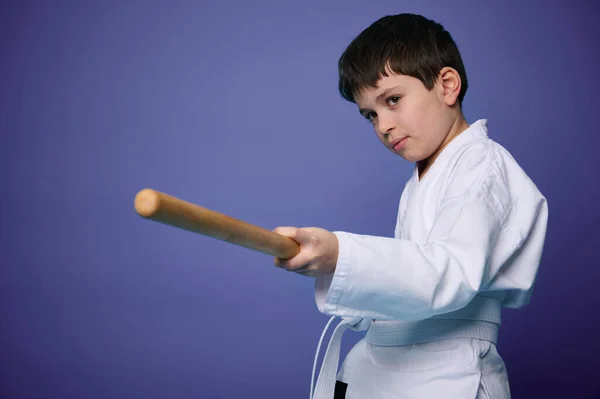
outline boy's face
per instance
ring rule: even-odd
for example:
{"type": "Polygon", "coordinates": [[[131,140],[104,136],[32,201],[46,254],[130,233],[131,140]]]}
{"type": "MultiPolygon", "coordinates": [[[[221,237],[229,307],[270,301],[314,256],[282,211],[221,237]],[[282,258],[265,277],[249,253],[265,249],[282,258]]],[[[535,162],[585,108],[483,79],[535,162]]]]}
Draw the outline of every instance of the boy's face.
{"type": "Polygon", "coordinates": [[[432,157],[443,145],[455,121],[457,116],[452,107],[456,102],[448,99],[448,89],[445,85],[443,79],[438,79],[432,90],[428,90],[420,80],[409,76],[393,74],[388,71],[388,75],[380,79],[377,84],[378,88],[368,87],[364,88],[355,99],[361,113],[366,118],[371,121],[379,139],[386,147],[396,154],[411,162],[418,162],[432,157]]]}

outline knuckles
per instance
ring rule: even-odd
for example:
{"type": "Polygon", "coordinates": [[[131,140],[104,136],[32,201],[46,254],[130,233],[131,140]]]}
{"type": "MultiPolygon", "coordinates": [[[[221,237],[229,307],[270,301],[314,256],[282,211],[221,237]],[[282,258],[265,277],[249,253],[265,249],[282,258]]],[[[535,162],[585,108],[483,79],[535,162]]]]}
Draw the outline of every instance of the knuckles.
{"type": "Polygon", "coordinates": [[[286,236],[295,240],[301,244],[300,251],[297,255],[289,259],[274,258],[274,263],[276,267],[292,272],[295,272],[301,275],[315,277],[318,273],[320,258],[324,255],[320,253],[322,247],[326,242],[325,237],[320,234],[320,229],[308,227],[304,228],[290,227],[282,226],[274,229],[273,232],[286,236]]]}
{"type": "Polygon", "coordinates": [[[273,230],[273,232],[293,239],[298,237],[298,228],[292,227],[285,227],[281,226],[283,227],[278,227],[273,230]]]}

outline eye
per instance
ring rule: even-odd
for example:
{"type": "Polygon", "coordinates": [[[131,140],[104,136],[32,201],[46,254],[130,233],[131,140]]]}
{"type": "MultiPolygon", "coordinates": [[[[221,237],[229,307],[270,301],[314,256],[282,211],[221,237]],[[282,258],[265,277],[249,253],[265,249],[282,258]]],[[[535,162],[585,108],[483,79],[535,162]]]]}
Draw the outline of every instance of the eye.
{"type": "Polygon", "coordinates": [[[372,112],[365,113],[364,117],[370,122],[373,122],[377,115],[375,112],[371,111],[372,112]]]}
{"type": "Polygon", "coordinates": [[[398,96],[392,96],[394,97],[389,97],[386,101],[387,104],[391,106],[393,106],[397,104],[400,99],[400,97],[398,96]]]}

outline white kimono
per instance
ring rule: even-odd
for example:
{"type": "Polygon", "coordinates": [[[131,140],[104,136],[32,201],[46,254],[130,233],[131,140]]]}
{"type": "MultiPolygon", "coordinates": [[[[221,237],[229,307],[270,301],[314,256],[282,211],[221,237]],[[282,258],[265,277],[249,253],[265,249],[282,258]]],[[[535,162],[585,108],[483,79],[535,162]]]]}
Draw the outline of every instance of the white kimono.
{"type": "Polygon", "coordinates": [[[487,137],[487,120],[479,120],[458,136],[444,149],[421,181],[416,170],[406,185],[400,200],[394,239],[334,231],[339,240],[339,258],[334,274],[316,279],[315,292],[318,309],[325,314],[342,318],[329,343],[313,397],[331,399],[336,378],[348,384],[347,399],[510,398],[505,366],[496,349],[501,307],[518,308],[528,303],[533,289],[545,239],[548,213],[547,201],[506,149],[487,137]],[[367,331],[365,336],[347,356],[339,373],[337,369],[341,336],[346,328],[367,331]]]}

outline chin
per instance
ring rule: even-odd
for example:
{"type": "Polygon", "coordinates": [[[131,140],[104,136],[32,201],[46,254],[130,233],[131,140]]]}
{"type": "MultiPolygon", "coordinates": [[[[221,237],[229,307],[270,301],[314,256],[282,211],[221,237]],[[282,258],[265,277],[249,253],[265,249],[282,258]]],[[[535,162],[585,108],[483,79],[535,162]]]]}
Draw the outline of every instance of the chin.
{"type": "Polygon", "coordinates": [[[396,154],[404,159],[409,162],[414,163],[418,162],[422,160],[422,158],[409,153],[396,153],[396,154]]]}
{"type": "Polygon", "coordinates": [[[416,163],[426,159],[428,157],[421,154],[415,154],[415,152],[410,150],[409,148],[405,148],[403,149],[399,152],[397,152],[390,148],[390,150],[394,155],[399,156],[407,161],[412,163],[416,163]]]}

